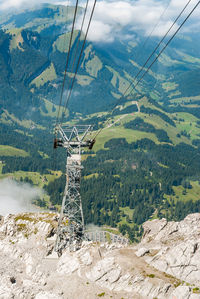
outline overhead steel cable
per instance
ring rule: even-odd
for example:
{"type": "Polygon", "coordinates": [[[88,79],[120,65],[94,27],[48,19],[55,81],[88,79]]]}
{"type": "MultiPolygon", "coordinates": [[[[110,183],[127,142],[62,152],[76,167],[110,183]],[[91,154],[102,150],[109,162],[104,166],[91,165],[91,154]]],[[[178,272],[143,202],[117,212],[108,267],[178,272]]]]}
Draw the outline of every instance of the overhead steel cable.
{"type": "MultiPolygon", "coordinates": [[[[158,20],[155,24],[152,30],[148,36],[146,38],[140,47],[140,49],[144,49],[146,45],[151,37],[153,33],[159,24],[162,18],[166,12],[169,7],[170,3],[170,1],[169,1],[166,7],[165,7],[158,20]]],[[[139,54],[137,50],[135,61],[137,61],[140,56],[141,58],[141,51],[139,54]]]]}
{"type": "MultiPolygon", "coordinates": [[[[116,107],[119,103],[122,98],[122,97],[126,96],[126,94],[134,83],[137,78],[142,71],[144,69],[148,62],[152,57],[163,41],[169,33],[173,27],[176,23],[177,21],[181,16],[189,4],[192,0],[189,0],[172,24],[163,37],[153,51],[147,59],[146,61],[139,71],[135,76],[133,80],[125,90],[121,97],[118,99],[117,103],[116,103],[111,111],[111,115],[112,114],[116,107]]],[[[99,134],[98,131],[94,138],[96,138],[100,133],[103,129],[102,127],[99,131],[99,134]]],[[[134,88],[135,90],[135,85],[133,88],[129,93],[130,95],[134,88]]],[[[109,119],[108,119],[105,124],[106,126],[109,121],[109,119]]]]}
{"type": "Polygon", "coordinates": [[[146,70],[140,78],[136,83],[134,86],[131,91],[132,93],[132,91],[141,81],[148,72],[153,65],[158,59],[163,52],[167,47],[169,44],[180,30],[185,23],[197,7],[200,3],[200,1],[197,2],[197,3],[190,12],[180,25],[175,32],[168,41],[162,49],[158,54],[156,57],[146,70]]]}
{"type": "Polygon", "coordinates": [[[68,95],[65,106],[63,110],[62,116],[61,123],[63,122],[64,115],[66,111],[72,92],[76,77],[80,63],[82,56],[86,41],[88,33],[91,23],[95,8],[97,0],[95,0],[93,5],[90,17],[87,28],[85,35],[85,36],[82,46],[78,61],[72,83],[71,88],[68,95]]]}
{"type": "MultiPolygon", "coordinates": [[[[79,45],[80,45],[81,37],[83,32],[83,28],[85,21],[87,11],[89,2],[89,0],[87,0],[86,7],[85,5],[84,13],[81,26],[79,38],[77,43],[74,57],[71,70],[71,73],[73,73],[74,68],[76,60],[77,60],[79,45]]],[[[69,78],[68,84],[66,89],[68,90],[69,89],[72,82],[72,77],[71,80],[69,78]]],[[[74,75],[75,77],[75,74],[74,75]]]]}
{"type": "Polygon", "coordinates": [[[71,31],[69,44],[67,57],[65,69],[63,83],[62,82],[62,87],[61,92],[59,105],[57,117],[56,121],[56,125],[58,124],[59,116],[62,102],[64,90],[65,82],[68,68],[70,55],[71,49],[72,40],[74,31],[75,24],[76,18],[77,13],[78,5],[79,0],[76,0],[76,4],[74,14],[72,26],[72,30],[71,31]]]}
{"type": "MultiPolygon", "coordinates": [[[[57,170],[57,157],[55,149],[55,147],[53,147],[52,149],[53,153],[52,151],[53,159],[53,165],[52,165],[54,170],[57,170]]],[[[65,26],[67,26],[69,15],[69,0],[67,2],[66,20],[66,22],[65,26]]],[[[55,129],[55,124],[57,127],[57,121],[59,116],[59,112],[61,104],[60,102],[58,113],[56,119],[56,124],[55,122],[54,127],[55,129]]],[[[63,51],[64,49],[67,35],[65,34],[63,41],[63,51]]],[[[57,133],[58,132],[54,131],[54,139],[58,138],[57,137],[57,133]]]]}
{"type": "MultiPolygon", "coordinates": [[[[130,92],[131,93],[141,81],[144,77],[146,74],[157,60],[166,48],[176,35],[188,19],[200,3],[200,1],[198,1],[198,2],[193,8],[187,16],[179,26],[178,28],[168,41],[166,44],[153,61],[143,74],[141,78],[139,79],[135,85],[131,81],[131,83],[128,88],[127,88],[125,92],[120,98],[118,101],[119,102],[126,93],[131,86],[134,85],[132,89],[130,92]]],[[[94,140],[99,135],[104,128],[102,127],[95,135],[93,138],[94,140]]],[[[118,102],[113,108],[111,111],[112,114],[114,110],[118,104],[118,102]]],[[[105,124],[104,126],[106,126],[108,123],[110,119],[108,119],[105,124]]],[[[191,1],[192,0],[188,1],[191,2],[191,1]]],[[[189,4],[188,2],[187,5],[189,4]]],[[[183,10],[182,11],[183,13],[183,10]]]]}
{"type": "Polygon", "coordinates": [[[152,30],[145,40],[141,47],[142,48],[144,48],[148,42],[148,41],[151,37],[153,33],[159,24],[163,16],[164,16],[166,12],[169,7],[170,3],[170,0],[167,5],[164,9],[158,20],[154,26],[152,30]]]}
{"type": "Polygon", "coordinates": [[[192,0],[189,0],[184,7],[172,24],[167,31],[155,48],[149,56],[146,61],[136,75],[133,80],[133,81],[130,86],[123,95],[124,97],[126,93],[133,83],[138,77],[141,73],[147,64],[156,52],[158,48],[159,48],[161,44],[167,36],[176,23],[183,13],[192,0]]]}

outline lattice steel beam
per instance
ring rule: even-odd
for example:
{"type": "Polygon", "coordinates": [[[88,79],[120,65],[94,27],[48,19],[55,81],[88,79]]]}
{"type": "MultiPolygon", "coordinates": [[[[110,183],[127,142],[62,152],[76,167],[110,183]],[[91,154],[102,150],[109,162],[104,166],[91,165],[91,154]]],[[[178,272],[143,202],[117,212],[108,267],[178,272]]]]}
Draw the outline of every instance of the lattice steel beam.
{"type": "Polygon", "coordinates": [[[77,250],[81,245],[84,235],[84,219],[80,191],[80,187],[81,171],[83,167],[81,165],[81,149],[85,147],[93,148],[94,140],[84,140],[90,131],[91,133],[92,127],[90,126],[75,126],[71,127],[59,125],[56,129],[61,138],[54,140],[54,147],[56,148],[59,146],[66,148],[67,152],[66,173],[66,185],[65,187],[60,216],[58,224],[57,237],[54,250],[58,252],[58,254],[62,254],[63,249],[68,247],[70,251],[77,250]]]}

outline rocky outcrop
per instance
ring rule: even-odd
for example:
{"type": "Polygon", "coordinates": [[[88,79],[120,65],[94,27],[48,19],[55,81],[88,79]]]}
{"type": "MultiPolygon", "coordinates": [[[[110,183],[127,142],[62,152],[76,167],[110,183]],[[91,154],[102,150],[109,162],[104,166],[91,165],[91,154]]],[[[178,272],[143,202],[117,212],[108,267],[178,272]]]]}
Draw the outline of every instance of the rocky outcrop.
{"type": "Polygon", "coordinates": [[[75,299],[116,298],[148,298],[191,299],[200,298],[199,290],[200,286],[200,214],[189,215],[182,222],[168,222],[164,219],[148,221],[144,225],[144,234],[141,243],[137,245],[124,247],[120,245],[106,244],[96,244],[85,242],[79,251],[71,253],[66,250],[61,257],[51,253],[55,239],[55,229],[57,224],[58,214],[30,214],[10,215],[2,218],[0,226],[0,298],[33,299],[64,299],[71,298],[75,299]]]}
{"type": "Polygon", "coordinates": [[[186,281],[191,284],[200,284],[200,214],[190,214],[182,222],[168,222],[164,219],[160,220],[155,220],[149,221],[144,224],[144,233],[142,242],[138,246],[138,250],[136,254],[139,254],[141,251],[145,253],[145,261],[150,265],[157,269],[175,277],[182,281],[186,281]]]}

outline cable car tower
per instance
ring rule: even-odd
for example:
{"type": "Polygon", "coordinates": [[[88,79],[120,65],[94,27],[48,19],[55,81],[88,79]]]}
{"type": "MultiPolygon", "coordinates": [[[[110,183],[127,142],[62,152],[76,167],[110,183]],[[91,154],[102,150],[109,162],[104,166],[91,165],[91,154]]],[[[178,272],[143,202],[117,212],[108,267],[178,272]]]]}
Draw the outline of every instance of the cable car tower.
{"type": "Polygon", "coordinates": [[[56,241],[54,249],[57,253],[61,255],[63,250],[68,247],[70,251],[74,251],[78,249],[81,245],[84,237],[84,219],[80,192],[80,188],[81,170],[84,168],[81,164],[81,154],[82,148],[87,148],[92,149],[95,142],[95,140],[86,139],[86,136],[90,133],[92,129],[92,125],[78,125],[73,127],[57,125],[56,130],[56,137],[58,133],[61,138],[55,138],[54,143],[54,148],[60,147],[64,147],[67,152],[66,171],[66,183],[63,197],[61,210],[58,224],[57,235],[56,241]]]}

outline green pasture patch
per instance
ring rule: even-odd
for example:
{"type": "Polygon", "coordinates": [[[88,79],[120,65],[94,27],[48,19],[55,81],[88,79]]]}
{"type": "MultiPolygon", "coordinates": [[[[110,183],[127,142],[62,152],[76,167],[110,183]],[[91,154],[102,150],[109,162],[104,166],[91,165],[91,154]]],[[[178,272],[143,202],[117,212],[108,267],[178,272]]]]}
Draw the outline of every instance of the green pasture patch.
{"type": "Polygon", "coordinates": [[[177,91],[171,93],[167,96],[171,99],[173,97],[181,95],[181,92],[177,90],[177,91]]]}
{"type": "MultiPolygon", "coordinates": [[[[48,112],[46,114],[40,107],[41,114],[43,115],[47,115],[51,117],[57,117],[59,108],[59,106],[54,104],[48,100],[44,98],[42,100],[44,101],[45,105],[46,108],[48,112]]],[[[68,116],[68,109],[66,109],[65,116],[68,116]]],[[[62,111],[62,107],[63,108],[62,106],[60,111],[62,111]]]]}
{"type": "Polygon", "coordinates": [[[106,65],[106,67],[113,75],[111,82],[111,85],[112,83],[113,87],[118,88],[119,92],[123,92],[122,93],[127,89],[130,84],[128,80],[124,79],[118,72],[109,66],[106,65]]]}
{"type": "Polygon", "coordinates": [[[25,151],[21,149],[16,148],[11,146],[5,145],[0,145],[0,156],[11,156],[26,157],[30,155],[25,151]]]}
{"type": "Polygon", "coordinates": [[[50,81],[52,81],[56,79],[57,77],[55,69],[53,63],[51,63],[51,65],[38,76],[29,84],[31,85],[35,84],[37,88],[38,87],[42,86],[46,83],[50,81]]]}
{"type": "Polygon", "coordinates": [[[191,104],[187,105],[185,104],[180,105],[183,107],[190,108],[199,108],[200,106],[197,104],[191,104]]]}
{"type": "Polygon", "coordinates": [[[11,34],[12,38],[11,36],[10,45],[10,51],[15,50],[13,49],[18,49],[22,51],[24,51],[24,48],[23,50],[22,45],[24,41],[22,36],[21,33],[22,30],[18,28],[14,28],[11,30],[6,31],[11,34]]]}
{"type": "MultiPolygon", "coordinates": [[[[165,80],[165,76],[162,74],[155,73],[150,69],[148,72],[148,74],[155,78],[157,80],[165,80]]],[[[140,70],[141,68],[141,66],[134,61],[130,59],[129,60],[129,61],[132,65],[140,70]]],[[[144,68],[144,71],[147,71],[147,68],[144,68]]]]}
{"type": "Polygon", "coordinates": [[[198,181],[190,181],[191,186],[192,184],[192,189],[186,189],[181,185],[179,186],[173,186],[173,188],[175,195],[164,195],[165,198],[169,200],[171,197],[175,202],[178,200],[185,200],[183,201],[192,200],[200,200],[200,185],[198,181]],[[185,189],[186,190],[186,194],[185,191],[185,189]]]}
{"type": "Polygon", "coordinates": [[[194,57],[185,53],[182,52],[178,50],[175,50],[177,54],[181,56],[183,60],[187,62],[196,64],[200,64],[200,58],[194,57]]]}
{"type": "Polygon", "coordinates": [[[43,157],[44,159],[48,159],[49,157],[47,154],[41,151],[38,151],[38,152],[42,158],[43,157]]]}
{"type": "Polygon", "coordinates": [[[18,182],[22,178],[23,180],[27,177],[32,180],[33,184],[41,188],[43,188],[44,185],[49,183],[50,182],[55,180],[55,179],[60,177],[62,173],[59,171],[51,171],[51,174],[47,174],[41,175],[40,173],[36,172],[29,172],[21,171],[17,171],[13,173],[0,174],[0,179],[6,178],[10,178],[9,177],[17,180],[18,182]]]}
{"type": "MultiPolygon", "coordinates": [[[[188,144],[191,144],[191,141],[186,138],[187,137],[181,136],[181,138],[178,138],[177,135],[180,131],[179,129],[170,125],[164,121],[159,116],[155,115],[152,114],[152,115],[145,114],[140,112],[141,113],[134,113],[130,115],[125,116],[120,122],[123,124],[132,120],[138,117],[142,118],[144,121],[154,126],[156,130],[157,129],[161,129],[167,132],[168,135],[170,139],[175,145],[181,142],[184,142],[188,144]]],[[[137,132],[141,133],[143,132],[139,131],[137,132]]],[[[147,133],[145,134],[149,134],[151,133],[147,133]]],[[[149,139],[151,139],[150,136],[149,139]]]]}
{"type": "Polygon", "coordinates": [[[103,65],[100,59],[96,56],[93,57],[93,58],[86,63],[86,70],[89,74],[91,76],[97,78],[98,72],[102,69],[103,65]]]}
{"type": "MultiPolygon", "coordinates": [[[[64,53],[68,52],[70,39],[71,33],[72,32],[67,32],[69,33],[65,33],[59,36],[55,42],[54,41],[53,47],[53,51],[59,50],[57,51],[61,52],[66,52],[64,53]]],[[[72,41],[72,45],[73,45],[79,33],[79,31],[77,30],[75,30],[73,36],[72,41]]]]}
{"type": "MultiPolygon", "coordinates": [[[[94,80],[94,78],[86,75],[76,75],[76,79],[78,84],[82,86],[86,86],[91,84],[90,83],[94,80]]],[[[68,72],[67,74],[73,81],[74,75],[74,73],[72,73],[68,72]]]]}
{"type": "Polygon", "coordinates": [[[87,61],[89,59],[90,55],[92,52],[92,45],[91,44],[85,48],[84,52],[84,56],[83,61],[81,65],[81,68],[84,68],[84,64],[86,60],[87,61]]]}
{"type": "Polygon", "coordinates": [[[168,166],[163,164],[159,162],[157,164],[162,167],[165,168],[170,168],[168,166]]]}
{"type": "Polygon", "coordinates": [[[193,96],[189,97],[183,97],[177,98],[170,100],[170,103],[177,103],[182,104],[187,103],[191,101],[191,102],[194,101],[198,101],[199,99],[199,105],[200,103],[200,96],[193,96]]]}
{"type": "Polygon", "coordinates": [[[107,226],[103,226],[103,230],[111,233],[116,235],[120,235],[120,233],[117,228],[112,228],[107,226]]]}
{"type": "Polygon", "coordinates": [[[150,94],[151,98],[157,101],[161,98],[160,97],[159,94],[154,91],[150,92],[150,94]]]}
{"type": "Polygon", "coordinates": [[[115,138],[124,138],[130,143],[144,138],[148,138],[152,140],[157,143],[158,143],[158,141],[155,135],[155,134],[137,131],[132,130],[123,128],[124,127],[113,126],[112,127],[103,129],[101,133],[98,137],[94,146],[93,149],[95,152],[101,149],[104,149],[104,144],[109,140],[115,138]]]}
{"type": "MultiPolygon", "coordinates": [[[[129,122],[137,117],[141,118],[146,122],[152,125],[157,129],[161,129],[167,132],[170,139],[174,145],[178,144],[182,142],[189,144],[191,144],[191,140],[184,136],[178,137],[177,136],[183,128],[180,126],[178,126],[178,122],[176,120],[177,127],[172,126],[166,122],[161,118],[157,115],[152,114],[150,115],[143,113],[139,112],[134,112],[129,114],[119,115],[113,117],[108,124],[106,128],[103,129],[97,139],[94,149],[96,151],[103,148],[103,146],[109,139],[116,138],[126,138],[128,142],[132,142],[144,138],[148,138],[152,140],[157,143],[160,143],[155,135],[156,134],[151,133],[143,132],[135,130],[125,129],[124,126],[125,123],[129,122]]],[[[173,115],[177,118],[182,118],[186,117],[191,120],[195,120],[192,128],[195,132],[191,131],[194,136],[191,138],[196,138],[196,134],[199,132],[199,128],[196,128],[196,122],[197,118],[188,113],[177,113],[173,115]]],[[[159,111],[164,112],[150,103],[149,103],[146,97],[144,97],[138,101],[139,106],[143,105],[152,109],[155,109],[159,111]]],[[[172,115],[172,114],[166,113],[164,113],[168,116],[173,119],[172,115]]],[[[126,105],[126,106],[130,105],[134,102],[130,101],[126,105]]]]}
{"type": "Polygon", "coordinates": [[[129,207],[120,207],[120,210],[124,212],[125,215],[129,216],[130,219],[132,219],[134,209],[130,209],[129,207]]]}
{"type": "Polygon", "coordinates": [[[85,180],[89,179],[94,178],[92,177],[98,178],[99,174],[98,173],[94,173],[86,176],[84,176],[84,179],[87,179],[85,180]]]}
{"type": "Polygon", "coordinates": [[[164,82],[162,85],[162,87],[166,92],[174,90],[178,87],[178,86],[179,85],[174,82],[164,82]]]}
{"type": "Polygon", "coordinates": [[[7,124],[12,124],[13,122],[16,123],[21,126],[25,128],[29,128],[28,129],[34,126],[35,127],[37,127],[39,129],[44,130],[44,127],[40,125],[36,124],[31,120],[23,119],[25,120],[19,120],[16,116],[15,118],[14,114],[10,114],[7,110],[4,109],[4,111],[1,115],[1,122],[7,124]]]}
{"type": "Polygon", "coordinates": [[[184,64],[182,61],[180,61],[172,59],[167,55],[163,53],[162,54],[158,59],[159,62],[161,63],[165,66],[179,65],[184,64]]]}
{"type": "Polygon", "coordinates": [[[175,113],[176,117],[178,120],[176,122],[175,120],[177,129],[181,132],[181,131],[185,131],[190,134],[191,138],[191,140],[194,139],[198,139],[199,137],[200,132],[200,128],[198,126],[197,128],[197,123],[198,119],[196,117],[189,113],[175,113]],[[183,119],[185,121],[183,121],[179,119],[183,119]]]}

